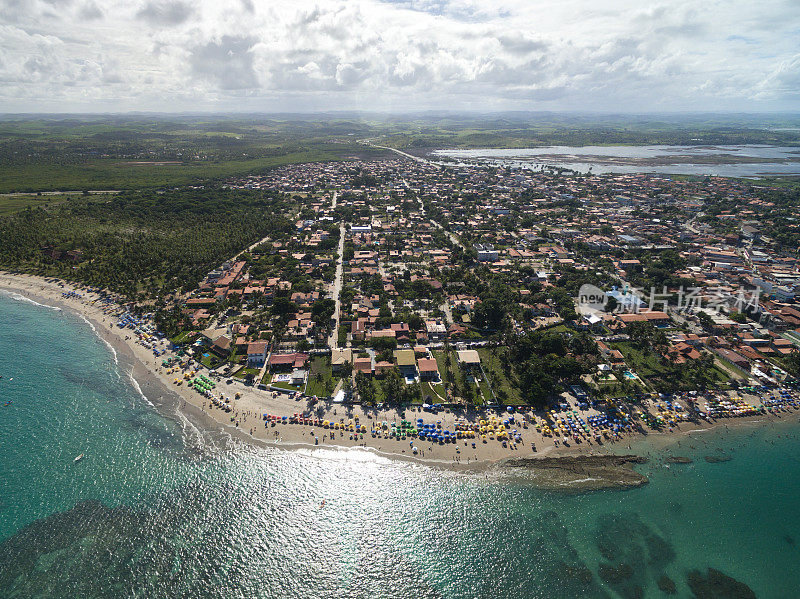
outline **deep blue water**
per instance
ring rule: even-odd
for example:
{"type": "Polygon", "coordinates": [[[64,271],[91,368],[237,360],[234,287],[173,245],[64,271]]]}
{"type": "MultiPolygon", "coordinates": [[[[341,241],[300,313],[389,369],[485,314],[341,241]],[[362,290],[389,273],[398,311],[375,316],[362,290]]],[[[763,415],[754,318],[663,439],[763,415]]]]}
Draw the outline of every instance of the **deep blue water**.
{"type": "MultiPolygon", "coordinates": [[[[679,597],[692,597],[686,574],[713,567],[750,586],[758,597],[795,598],[800,587],[800,428],[790,423],[695,435],[671,451],[695,458],[694,464],[665,466],[657,459],[641,467],[652,482],[636,490],[567,495],[542,491],[502,476],[454,474],[351,452],[322,451],[315,454],[255,448],[198,451],[199,436],[155,411],[130,382],[125,363],[117,364],[108,348],[80,318],[0,295],[0,397],[11,406],[0,405],[0,597],[533,597],[667,597],[655,583],[664,574],[676,583],[679,597]],[[606,585],[598,574],[602,564],[612,565],[620,581],[606,585]],[[710,464],[703,457],[724,456],[731,460],[710,464]]],[[[644,442],[634,449],[648,453],[652,444],[644,442]]]]}

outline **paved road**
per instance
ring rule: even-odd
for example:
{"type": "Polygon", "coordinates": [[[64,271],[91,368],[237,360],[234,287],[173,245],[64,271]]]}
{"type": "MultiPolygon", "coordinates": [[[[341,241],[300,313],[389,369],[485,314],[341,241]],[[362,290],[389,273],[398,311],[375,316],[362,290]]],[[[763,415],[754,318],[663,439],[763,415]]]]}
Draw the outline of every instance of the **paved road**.
{"type": "Polygon", "coordinates": [[[337,203],[338,191],[334,191],[332,197],[332,209],[335,210],[337,206],[337,203]]]}
{"type": "Polygon", "coordinates": [[[702,234],[699,230],[695,228],[694,224],[698,217],[704,216],[704,212],[699,212],[694,215],[691,219],[684,224],[684,227],[690,231],[695,234],[702,234]]]}
{"type": "Polygon", "coordinates": [[[370,144],[374,147],[391,151],[400,155],[421,163],[430,164],[436,166],[440,168],[444,168],[443,165],[437,164],[428,160],[424,158],[412,155],[397,149],[385,146],[381,146],[370,144]]]}
{"type": "MultiPolygon", "coordinates": [[[[438,228],[446,232],[447,235],[454,244],[466,249],[464,245],[452,232],[446,231],[442,225],[433,219],[429,219],[429,222],[438,228]]],[[[414,192],[418,201],[420,207],[420,211],[424,214],[426,213],[424,202],[420,196],[414,192]]],[[[413,191],[405,178],[402,181],[406,189],[413,191]]],[[[402,155],[407,155],[401,152],[400,152],[402,155]]]]}
{"type": "Polygon", "coordinates": [[[447,325],[448,324],[452,324],[454,321],[452,311],[445,296],[445,301],[440,305],[440,309],[444,312],[447,325]]]}
{"type": "Polygon", "coordinates": [[[430,219],[431,224],[444,231],[448,236],[452,242],[454,244],[466,249],[466,246],[451,232],[444,230],[441,224],[434,220],[430,219]]]}
{"type": "Polygon", "coordinates": [[[333,289],[333,297],[335,301],[335,308],[334,315],[335,325],[329,340],[329,346],[333,349],[338,348],[338,331],[340,322],[341,306],[341,293],[343,282],[343,259],[345,236],[346,230],[344,221],[340,225],[340,238],[338,250],[338,259],[335,279],[333,289]]]}
{"type": "Polygon", "coordinates": [[[271,240],[271,238],[268,234],[268,236],[255,242],[234,256],[233,260],[238,259],[243,253],[252,251],[253,249],[261,244],[271,240]]]}

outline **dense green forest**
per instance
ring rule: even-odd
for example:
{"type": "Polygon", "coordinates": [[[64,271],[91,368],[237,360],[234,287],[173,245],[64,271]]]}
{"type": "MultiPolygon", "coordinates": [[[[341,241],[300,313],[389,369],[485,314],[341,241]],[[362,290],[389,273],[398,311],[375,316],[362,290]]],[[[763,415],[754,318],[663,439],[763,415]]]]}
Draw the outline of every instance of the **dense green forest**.
{"type": "Polygon", "coordinates": [[[0,219],[0,268],[77,280],[121,292],[131,298],[193,288],[206,272],[272,232],[291,229],[291,222],[283,216],[292,205],[289,200],[277,194],[258,191],[237,191],[212,188],[176,190],[165,192],[127,192],[108,198],[94,196],[72,200],[51,208],[29,208],[0,219]]]}

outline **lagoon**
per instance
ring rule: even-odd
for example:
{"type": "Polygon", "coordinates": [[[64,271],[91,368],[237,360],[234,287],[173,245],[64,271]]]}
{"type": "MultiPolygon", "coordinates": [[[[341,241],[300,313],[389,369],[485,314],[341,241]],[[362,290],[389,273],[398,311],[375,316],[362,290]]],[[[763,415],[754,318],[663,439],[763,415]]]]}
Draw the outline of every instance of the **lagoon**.
{"type": "Polygon", "coordinates": [[[437,150],[432,153],[433,158],[440,157],[471,162],[475,161],[497,165],[524,168],[540,168],[545,165],[598,174],[611,173],[650,173],[723,176],[730,177],[754,177],[800,175],[800,147],[787,147],[763,145],[682,146],[650,145],[646,146],[585,146],[581,147],[551,146],[517,149],[477,149],[459,150],[453,149],[437,150]]]}

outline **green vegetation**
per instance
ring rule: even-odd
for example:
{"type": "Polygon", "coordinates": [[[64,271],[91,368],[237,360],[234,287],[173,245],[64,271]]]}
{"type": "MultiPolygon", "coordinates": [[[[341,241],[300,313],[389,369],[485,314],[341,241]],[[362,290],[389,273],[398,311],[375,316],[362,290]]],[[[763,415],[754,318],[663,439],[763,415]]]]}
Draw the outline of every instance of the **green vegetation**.
{"type": "Polygon", "coordinates": [[[48,208],[81,196],[73,194],[38,195],[28,194],[8,194],[6,195],[0,195],[0,216],[14,213],[29,207],[39,207],[48,208]]]}
{"type": "MultiPolygon", "coordinates": [[[[517,405],[522,403],[522,401],[519,388],[510,381],[507,375],[507,372],[501,363],[497,348],[489,348],[486,347],[478,349],[483,370],[486,375],[491,381],[492,386],[499,401],[508,405],[517,405]]],[[[485,393],[491,400],[491,394],[487,389],[485,393]]]]}
{"type": "Polygon", "coordinates": [[[416,118],[417,128],[411,128],[408,123],[395,122],[397,131],[386,133],[382,141],[396,147],[415,148],[446,147],[468,148],[483,147],[511,148],[547,145],[636,145],[651,144],[688,145],[770,143],[779,145],[799,143],[797,132],[770,130],[770,127],[796,126],[796,118],[777,115],[773,116],[721,115],[642,116],[598,115],[587,116],[550,113],[522,114],[500,114],[493,118],[485,116],[465,117],[416,118]]]}
{"type": "Polygon", "coordinates": [[[316,356],[310,360],[310,370],[308,382],[306,389],[306,394],[323,398],[331,396],[338,381],[333,377],[331,368],[330,357],[326,356],[316,356]]]}
{"type": "Polygon", "coordinates": [[[189,341],[192,336],[191,331],[184,331],[174,336],[169,340],[175,345],[179,345],[189,341]]]}
{"type": "Polygon", "coordinates": [[[195,162],[169,164],[157,163],[139,163],[128,161],[101,159],[75,165],[44,165],[40,164],[9,166],[0,166],[0,193],[22,191],[123,190],[186,185],[238,175],[259,173],[282,165],[305,162],[326,161],[341,159],[343,152],[351,148],[345,148],[341,151],[314,149],[291,152],[276,156],[249,160],[231,160],[211,163],[195,162]]]}
{"type": "Polygon", "coordinates": [[[234,375],[234,377],[242,379],[246,379],[250,375],[255,376],[259,374],[260,370],[261,369],[244,367],[238,370],[234,375]]]}
{"type": "Polygon", "coordinates": [[[445,388],[442,383],[431,383],[426,381],[420,382],[420,388],[424,399],[430,398],[430,402],[435,403],[440,403],[446,401],[445,388]]]}
{"type": "Polygon", "coordinates": [[[366,126],[355,123],[295,123],[264,119],[257,120],[216,117],[211,119],[166,117],[158,121],[143,118],[98,116],[68,119],[29,119],[0,121],[0,193],[16,191],[137,189],[192,184],[235,175],[257,173],[286,164],[343,159],[353,155],[370,156],[384,152],[355,144],[351,139],[337,137],[344,132],[362,131],[366,126]]]}
{"type": "Polygon", "coordinates": [[[631,369],[636,372],[642,380],[656,390],[662,392],[699,389],[712,387],[725,386],[731,378],[725,371],[715,366],[713,357],[709,354],[704,354],[701,359],[683,364],[676,364],[657,353],[650,347],[632,339],[631,341],[624,341],[608,343],[610,348],[619,350],[624,356],[631,369]]]}
{"type": "Polygon", "coordinates": [[[292,227],[289,221],[277,216],[291,204],[277,194],[223,190],[211,188],[154,192],[130,192],[108,198],[93,196],[58,205],[50,209],[30,208],[0,219],[0,267],[84,282],[123,293],[132,298],[151,297],[178,289],[191,290],[205,273],[236,254],[244,247],[278,229],[292,227]]]}
{"type": "Polygon", "coordinates": [[[225,362],[213,354],[207,353],[201,356],[200,361],[203,365],[210,369],[213,369],[225,362]]]}
{"type": "MultiPolygon", "coordinates": [[[[285,164],[381,155],[384,151],[355,143],[358,139],[379,138],[390,146],[427,149],[437,147],[526,147],[546,145],[679,144],[693,145],[759,143],[796,146],[800,141],[796,132],[776,128],[797,126],[796,120],[789,117],[709,116],[654,117],[588,116],[518,113],[492,117],[483,116],[343,119],[288,119],[261,117],[180,117],[88,116],[77,118],[6,119],[0,122],[0,192],[57,190],[122,189],[185,185],[239,174],[256,173],[285,164]]],[[[369,178],[355,174],[354,184],[372,183],[369,178]]]]}

